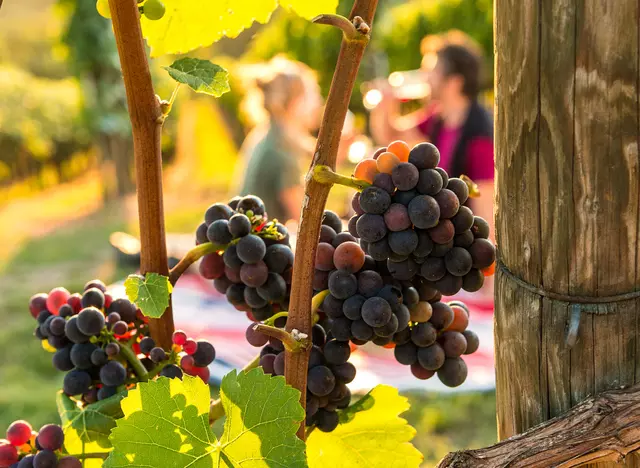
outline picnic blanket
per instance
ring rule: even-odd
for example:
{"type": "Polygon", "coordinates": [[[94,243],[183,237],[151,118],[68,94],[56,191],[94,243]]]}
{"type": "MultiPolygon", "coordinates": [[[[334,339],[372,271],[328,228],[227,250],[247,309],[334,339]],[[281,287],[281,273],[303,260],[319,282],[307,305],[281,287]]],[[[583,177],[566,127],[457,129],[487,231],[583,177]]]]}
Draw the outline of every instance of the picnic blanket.
{"type": "MultiPolygon", "coordinates": [[[[240,369],[258,353],[259,349],[248,344],[245,339],[245,331],[250,323],[245,313],[238,311],[226,301],[225,297],[213,288],[212,283],[191,272],[182,276],[173,291],[173,310],[176,327],[185,330],[190,337],[207,339],[215,345],[216,358],[210,369],[212,383],[219,384],[223,376],[233,369],[240,369]]],[[[446,387],[435,377],[425,381],[417,380],[407,367],[396,362],[392,350],[369,344],[359,347],[352,354],[350,360],[358,369],[356,378],[349,386],[353,392],[367,391],[379,383],[389,383],[401,390],[424,390],[444,392],[489,390],[495,388],[493,337],[493,301],[474,298],[472,294],[462,293],[442,300],[461,300],[467,304],[471,312],[469,328],[479,334],[480,346],[476,353],[463,357],[469,368],[468,377],[464,384],[455,388],[446,387]]],[[[113,287],[113,295],[124,295],[124,287],[119,283],[113,287]]]]}

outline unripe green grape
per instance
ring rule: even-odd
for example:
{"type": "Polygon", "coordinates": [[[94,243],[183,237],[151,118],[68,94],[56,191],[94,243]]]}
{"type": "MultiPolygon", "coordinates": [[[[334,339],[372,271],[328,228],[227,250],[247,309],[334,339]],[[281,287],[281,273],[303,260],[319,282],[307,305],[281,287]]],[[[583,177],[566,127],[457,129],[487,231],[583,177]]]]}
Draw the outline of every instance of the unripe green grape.
{"type": "Polygon", "coordinates": [[[151,20],[159,20],[164,16],[165,12],[165,5],[159,0],[147,0],[143,6],[143,12],[146,17],[151,20]]]}
{"type": "Polygon", "coordinates": [[[103,17],[111,20],[111,16],[109,4],[108,0],[97,0],[96,4],[96,8],[99,14],[103,17]]]}

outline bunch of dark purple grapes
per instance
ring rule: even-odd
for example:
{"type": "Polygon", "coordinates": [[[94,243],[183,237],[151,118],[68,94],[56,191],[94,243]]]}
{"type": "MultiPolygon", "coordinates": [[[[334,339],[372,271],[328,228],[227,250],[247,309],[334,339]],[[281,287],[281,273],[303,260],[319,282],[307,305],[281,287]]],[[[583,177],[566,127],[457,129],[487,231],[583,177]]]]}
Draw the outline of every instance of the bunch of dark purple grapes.
{"type": "Polygon", "coordinates": [[[377,261],[385,261],[391,276],[402,281],[409,281],[418,275],[432,283],[434,288],[448,296],[456,294],[460,289],[472,292],[479,290],[483,286],[484,276],[482,270],[491,266],[495,260],[495,246],[488,240],[489,226],[485,220],[475,215],[465,204],[469,197],[469,185],[459,178],[449,178],[446,172],[437,166],[440,157],[437,148],[429,143],[420,143],[410,151],[407,162],[400,162],[387,168],[389,172],[379,172],[374,176],[373,185],[356,194],[352,204],[356,214],[349,222],[349,229],[352,235],[358,237],[365,252],[377,261]]]}
{"type": "MultiPolygon", "coordinates": [[[[306,405],[306,425],[316,427],[325,432],[331,432],[337,427],[339,420],[338,410],[347,408],[351,401],[351,393],[347,385],[355,379],[356,371],[354,365],[348,362],[351,352],[350,344],[346,341],[341,341],[328,337],[322,325],[314,324],[312,331],[312,346],[308,367],[306,405]]],[[[285,363],[284,347],[281,341],[269,337],[253,329],[256,324],[251,324],[247,330],[246,335],[248,342],[254,346],[261,347],[259,364],[267,374],[276,375],[284,375],[285,363]]]]}
{"type": "Polygon", "coordinates": [[[174,334],[174,349],[168,352],[157,346],[149,336],[148,320],[135,305],[125,298],[113,299],[102,280],[92,280],[86,284],[82,294],[71,294],[64,288],[56,288],[48,294],[41,293],[33,296],[29,304],[30,313],[38,322],[34,335],[43,342],[43,347],[54,353],[51,361],[56,369],[66,373],[63,382],[63,390],[67,395],[77,397],[84,404],[90,404],[110,397],[138,381],[143,368],[147,378],[158,375],[173,378],[181,378],[184,371],[208,380],[208,366],[215,359],[215,350],[211,344],[203,340],[187,340],[185,333],[177,330],[174,334]],[[187,367],[178,365],[182,360],[184,354],[196,360],[187,367]]]}
{"type": "Polygon", "coordinates": [[[236,197],[227,204],[217,203],[209,207],[205,214],[205,220],[198,228],[196,234],[196,244],[210,243],[220,247],[218,251],[208,254],[203,257],[199,267],[201,275],[205,278],[214,280],[214,287],[226,296],[229,302],[239,310],[249,313],[251,319],[262,321],[268,319],[277,311],[287,309],[290,290],[291,276],[294,256],[289,243],[289,235],[286,227],[275,220],[268,220],[264,204],[260,198],[250,195],[243,197],[236,197]]]}

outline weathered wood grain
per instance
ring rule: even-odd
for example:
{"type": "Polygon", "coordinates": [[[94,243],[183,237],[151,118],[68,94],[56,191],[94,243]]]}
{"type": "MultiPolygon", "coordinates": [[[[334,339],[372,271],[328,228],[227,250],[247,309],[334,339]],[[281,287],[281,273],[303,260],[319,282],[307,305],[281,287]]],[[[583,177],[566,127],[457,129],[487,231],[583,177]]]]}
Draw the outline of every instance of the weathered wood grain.
{"type": "MultiPolygon", "coordinates": [[[[515,275],[538,287],[568,295],[609,296],[640,289],[639,226],[640,203],[638,150],[639,128],[639,0],[496,0],[495,16],[496,82],[496,236],[501,260],[515,275]]],[[[638,330],[639,299],[584,307],[576,343],[571,349],[564,343],[570,314],[570,303],[539,298],[498,273],[496,283],[496,346],[499,437],[509,437],[562,412],[600,391],[640,381],[638,330]]],[[[626,458],[626,466],[634,466],[634,456],[626,458]]]]}
{"type": "MultiPolygon", "coordinates": [[[[622,466],[631,452],[640,448],[640,385],[631,388],[608,391],[583,402],[562,416],[543,423],[522,434],[510,438],[490,447],[453,453],[446,456],[439,464],[437,468],[498,468],[502,467],[517,468],[557,467],[562,468],[582,466],[591,462],[606,462],[622,466]]],[[[605,466],[599,463],[595,466],[605,466]]]]}

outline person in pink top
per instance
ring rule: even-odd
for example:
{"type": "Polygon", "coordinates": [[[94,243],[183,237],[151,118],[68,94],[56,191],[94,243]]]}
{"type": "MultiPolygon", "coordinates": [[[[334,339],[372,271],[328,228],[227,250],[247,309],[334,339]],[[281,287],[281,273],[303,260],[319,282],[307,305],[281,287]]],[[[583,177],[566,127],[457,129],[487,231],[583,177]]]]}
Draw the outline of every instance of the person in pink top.
{"type": "Polygon", "coordinates": [[[438,147],[441,157],[439,165],[451,176],[468,175],[480,188],[482,197],[470,200],[472,210],[492,224],[493,218],[493,185],[494,171],[493,124],[490,115],[479,103],[481,58],[464,45],[449,44],[441,47],[432,55],[424,55],[423,68],[430,91],[429,101],[425,108],[408,115],[401,116],[399,112],[399,102],[393,95],[387,81],[379,83],[383,98],[380,104],[371,113],[371,132],[376,142],[383,145],[397,139],[406,141],[410,146],[426,140],[432,142],[438,147]]]}

